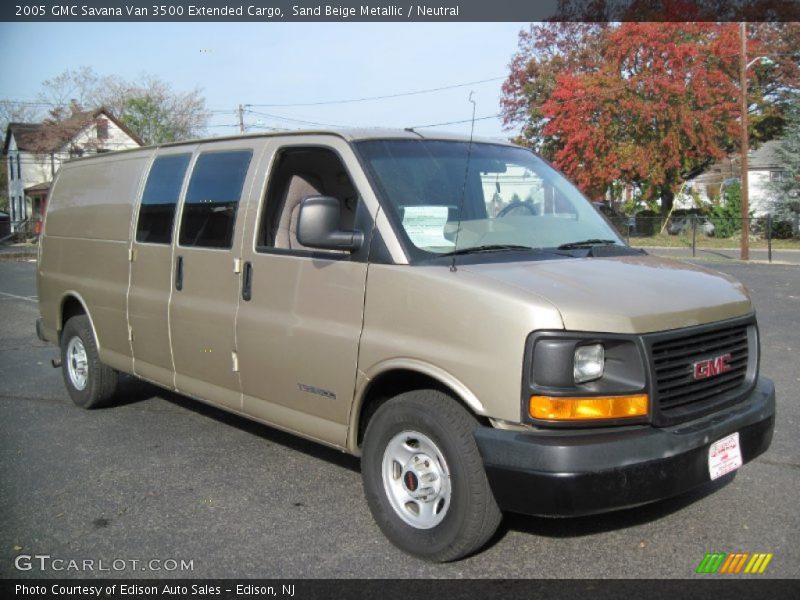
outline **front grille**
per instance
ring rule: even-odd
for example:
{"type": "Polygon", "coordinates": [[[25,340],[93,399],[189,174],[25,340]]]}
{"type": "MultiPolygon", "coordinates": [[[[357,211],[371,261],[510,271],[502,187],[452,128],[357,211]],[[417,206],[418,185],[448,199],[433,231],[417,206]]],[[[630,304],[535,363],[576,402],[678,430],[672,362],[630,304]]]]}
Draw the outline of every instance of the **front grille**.
{"type": "Polygon", "coordinates": [[[750,346],[749,323],[728,324],[713,328],[701,328],[697,331],[656,341],[651,346],[655,396],[661,415],[668,417],[693,413],[723,397],[728,396],[740,390],[747,381],[750,362],[750,346]],[[694,376],[694,364],[700,361],[716,358],[726,354],[732,355],[727,363],[731,370],[698,381],[694,376]]]}

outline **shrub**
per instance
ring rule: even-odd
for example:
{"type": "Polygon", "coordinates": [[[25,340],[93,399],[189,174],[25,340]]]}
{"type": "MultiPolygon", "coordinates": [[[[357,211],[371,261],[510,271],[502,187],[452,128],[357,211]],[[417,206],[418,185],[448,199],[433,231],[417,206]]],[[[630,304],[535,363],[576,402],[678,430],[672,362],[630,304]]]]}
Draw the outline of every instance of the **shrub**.
{"type": "Polygon", "coordinates": [[[712,209],[709,218],[715,227],[715,233],[717,237],[724,238],[728,238],[732,237],[740,232],[742,228],[741,209],[741,190],[740,183],[736,183],[725,187],[723,201],[712,209]]]}

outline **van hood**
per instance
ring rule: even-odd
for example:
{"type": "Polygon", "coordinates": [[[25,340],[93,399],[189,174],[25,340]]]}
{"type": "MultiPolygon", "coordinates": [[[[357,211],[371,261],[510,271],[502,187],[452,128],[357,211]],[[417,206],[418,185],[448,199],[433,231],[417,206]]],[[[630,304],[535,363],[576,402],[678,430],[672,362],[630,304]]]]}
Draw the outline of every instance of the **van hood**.
{"type": "Polygon", "coordinates": [[[609,258],[584,258],[541,261],[460,265],[459,269],[522,289],[551,303],[560,313],[566,330],[623,333],[643,333],[668,330],[708,323],[749,314],[753,309],[748,293],[742,284],[727,275],[686,263],[646,256],[628,256],[609,258]]]}

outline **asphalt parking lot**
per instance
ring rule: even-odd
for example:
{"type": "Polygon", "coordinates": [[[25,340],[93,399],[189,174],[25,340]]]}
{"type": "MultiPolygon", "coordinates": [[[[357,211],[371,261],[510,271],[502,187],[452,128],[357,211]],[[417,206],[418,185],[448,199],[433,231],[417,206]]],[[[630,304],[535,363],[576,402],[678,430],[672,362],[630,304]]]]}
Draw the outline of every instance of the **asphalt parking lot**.
{"type": "Polygon", "coordinates": [[[800,446],[797,442],[800,419],[800,267],[715,263],[709,267],[732,274],[749,286],[757,309],[762,338],[762,372],[776,382],[779,415],[771,451],[741,469],[734,479],[687,496],[605,515],[572,519],[548,519],[509,515],[485,551],[462,561],[444,565],[427,564],[395,550],[373,522],[362,493],[358,460],[127,378],[116,407],[86,412],[71,403],[57,371],[49,365],[57,350],[35,339],[33,325],[37,312],[33,262],[2,261],[0,273],[0,577],[102,577],[416,578],[540,578],[563,577],[612,578],[690,578],[706,552],[774,552],[774,557],[763,577],[800,577],[800,514],[796,497],[800,486],[800,446]],[[123,569],[109,572],[17,570],[14,558],[21,554],[80,560],[125,561],[123,569]],[[157,559],[161,569],[142,572],[141,564],[157,559]]]}

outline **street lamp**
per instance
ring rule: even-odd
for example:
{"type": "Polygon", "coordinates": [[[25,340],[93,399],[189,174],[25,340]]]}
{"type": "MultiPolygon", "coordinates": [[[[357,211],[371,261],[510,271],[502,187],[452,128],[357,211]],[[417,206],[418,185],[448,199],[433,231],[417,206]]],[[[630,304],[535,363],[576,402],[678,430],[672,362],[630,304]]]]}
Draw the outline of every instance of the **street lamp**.
{"type": "Polygon", "coordinates": [[[748,125],[747,78],[746,73],[747,69],[757,62],[771,61],[768,57],[760,56],[747,63],[747,51],[746,44],[747,40],[746,23],[742,22],[740,26],[741,49],[740,54],[740,80],[741,102],[741,159],[740,163],[741,175],[741,189],[740,193],[741,203],[742,231],[740,245],[740,260],[749,260],[749,197],[748,156],[749,148],[748,125]]]}

